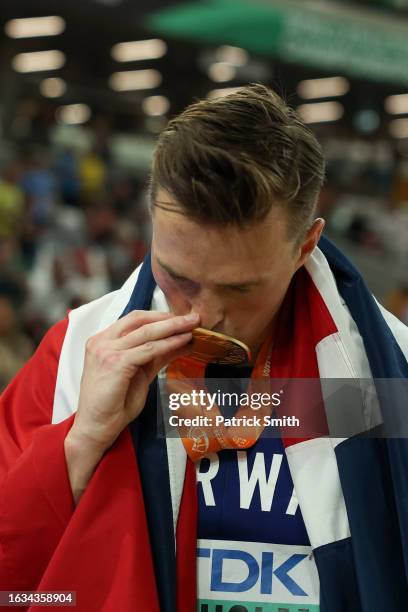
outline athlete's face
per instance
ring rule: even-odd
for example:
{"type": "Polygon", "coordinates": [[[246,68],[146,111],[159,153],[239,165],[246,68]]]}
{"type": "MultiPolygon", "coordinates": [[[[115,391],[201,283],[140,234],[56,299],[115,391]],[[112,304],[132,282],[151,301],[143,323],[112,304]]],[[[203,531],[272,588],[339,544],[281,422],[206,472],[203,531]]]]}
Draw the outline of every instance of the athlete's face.
{"type": "Polygon", "coordinates": [[[266,336],[272,330],[276,316],[294,273],[305,261],[317,243],[324,225],[324,220],[317,219],[300,246],[296,247],[294,241],[288,238],[286,215],[283,211],[273,208],[265,219],[243,229],[235,226],[219,226],[207,225],[193,220],[185,215],[182,209],[166,191],[158,190],[153,215],[152,265],[155,280],[166,296],[171,311],[178,315],[196,311],[200,316],[200,326],[232,336],[246,343],[255,355],[266,336]]]}

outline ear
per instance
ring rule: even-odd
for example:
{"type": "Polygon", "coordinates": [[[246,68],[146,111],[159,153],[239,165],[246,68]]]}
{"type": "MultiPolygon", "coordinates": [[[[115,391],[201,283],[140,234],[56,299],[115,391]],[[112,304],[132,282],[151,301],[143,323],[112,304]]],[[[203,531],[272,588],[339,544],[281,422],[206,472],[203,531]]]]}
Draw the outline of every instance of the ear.
{"type": "Polygon", "coordinates": [[[296,264],[296,269],[300,268],[306,261],[318,243],[322,233],[325,225],[325,221],[321,218],[316,218],[312,225],[308,230],[299,248],[299,253],[298,260],[296,264]]]}

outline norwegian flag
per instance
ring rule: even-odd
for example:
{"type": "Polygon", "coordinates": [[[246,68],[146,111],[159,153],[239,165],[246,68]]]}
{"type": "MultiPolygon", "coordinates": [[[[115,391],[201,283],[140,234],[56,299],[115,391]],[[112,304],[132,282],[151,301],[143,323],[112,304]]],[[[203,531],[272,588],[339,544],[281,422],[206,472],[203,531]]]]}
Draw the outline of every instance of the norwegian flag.
{"type": "MultiPolygon", "coordinates": [[[[0,590],[76,591],[76,610],[172,612],[192,612],[196,607],[196,540],[197,506],[194,465],[187,458],[181,440],[156,437],[157,380],[152,384],[143,415],[124,430],[100,462],[76,509],[73,503],[65,460],[63,443],[76,411],[86,339],[133,309],[167,309],[163,294],[154,284],[149,255],[121,289],[70,312],[68,317],[50,330],[32,359],[26,364],[1,397],[0,424],[0,590]]],[[[289,467],[320,576],[320,612],[380,612],[403,609],[408,606],[408,443],[406,439],[380,439],[357,435],[340,439],[326,437],[284,441],[289,467]]],[[[324,332],[314,347],[320,378],[408,378],[408,329],[376,303],[355,267],[324,237],[306,264],[321,309],[324,332]]],[[[29,611],[40,610],[34,604],[29,611]]]]}

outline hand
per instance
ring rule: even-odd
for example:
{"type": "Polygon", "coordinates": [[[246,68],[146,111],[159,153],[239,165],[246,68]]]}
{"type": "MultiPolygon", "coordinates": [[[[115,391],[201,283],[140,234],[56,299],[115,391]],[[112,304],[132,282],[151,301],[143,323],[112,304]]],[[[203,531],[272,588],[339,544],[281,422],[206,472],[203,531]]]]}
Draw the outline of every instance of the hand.
{"type": "Polygon", "coordinates": [[[68,436],[82,446],[84,444],[96,451],[104,451],[111,446],[122,430],[142,412],[150,384],[161,368],[177,357],[189,352],[188,344],[192,337],[192,330],[199,325],[199,315],[176,316],[171,313],[148,311],[133,311],[104,330],[88,339],[86,346],[84,366],[81,382],[78,409],[71,429],[68,436]]]}

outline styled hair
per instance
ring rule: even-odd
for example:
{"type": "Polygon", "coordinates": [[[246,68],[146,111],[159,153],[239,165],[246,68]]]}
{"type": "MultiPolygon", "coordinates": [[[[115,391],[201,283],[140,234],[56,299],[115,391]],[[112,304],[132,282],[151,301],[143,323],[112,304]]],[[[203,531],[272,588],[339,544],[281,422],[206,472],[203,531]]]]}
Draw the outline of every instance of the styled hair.
{"type": "Polygon", "coordinates": [[[159,187],[169,193],[182,208],[186,215],[207,224],[235,224],[241,226],[263,219],[272,207],[278,206],[287,211],[289,236],[297,238],[305,233],[312,222],[325,173],[325,164],[322,149],[314,134],[301,120],[295,111],[286,105],[282,98],[266,86],[254,84],[241,88],[221,98],[199,101],[190,105],[179,115],[170,121],[159,137],[153,158],[150,181],[150,201],[153,209],[159,187]]]}

